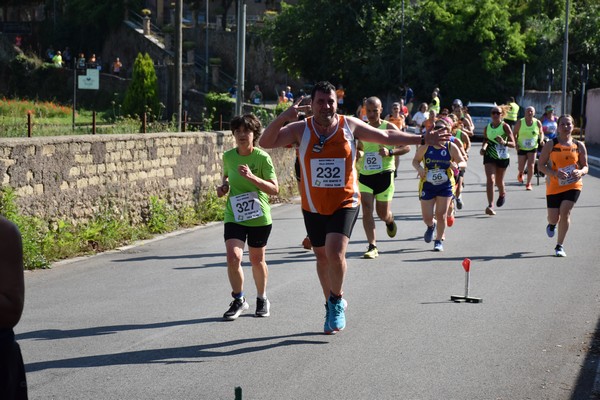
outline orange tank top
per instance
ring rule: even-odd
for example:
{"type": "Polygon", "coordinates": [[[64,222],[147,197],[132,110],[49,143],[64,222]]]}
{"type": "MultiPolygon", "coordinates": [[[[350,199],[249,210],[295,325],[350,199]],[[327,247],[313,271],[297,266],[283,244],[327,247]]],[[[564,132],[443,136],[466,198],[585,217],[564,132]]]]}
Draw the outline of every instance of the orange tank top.
{"type": "Polygon", "coordinates": [[[388,121],[394,124],[397,128],[402,129],[404,128],[404,117],[400,117],[398,118],[393,116],[389,116],[388,119],[388,121]]]}
{"type": "Polygon", "coordinates": [[[336,211],[342,208],[354,208],[360,205],[360,194],[358,186],[358,177],[354,162],[356,155],[356,141],[343,116],[338,115],[338,123],[335,131],[327,136],[318,134],[314,127],[313,117],[306,118],[305,127],[298,150],[301,174],[301,186],[302,208],[307,211],[324,215],[331,215],[336,211]]]}
{"type": "MultiPolygon", "coordinates": [[[[560,144],[557,139],[553,139],[554,145],[550,154],[551,167],[554,172],[558,171],[560,169],[570,172],[574,169],[578,169],[579,153],[579,148],[576,139],[570,146],[560,144]]],[[[568,178],[564,180],[559,180],[556,176],[549,175],[548,178],[546,188],[546,194],[551,195],[561,193],[573,189],[578,190],[582,190],[582,179],[572,179],[568,178]]]]}

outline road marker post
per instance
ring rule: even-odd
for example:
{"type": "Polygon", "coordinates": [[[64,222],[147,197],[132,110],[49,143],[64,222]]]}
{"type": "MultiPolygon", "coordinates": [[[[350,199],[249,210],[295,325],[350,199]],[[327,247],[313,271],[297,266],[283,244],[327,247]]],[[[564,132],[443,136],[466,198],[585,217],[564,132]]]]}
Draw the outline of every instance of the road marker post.
{"type": "Polygon", "coordinates": [[[458,303],[462,302],[475,303],[482,303],[484,299],[480,298],[474,297],[469,296],[470,280],[470,267],[471,261],[469,258],[465,258],[462,263],[462,265],[465,271],[465,292],[464,296],[456,295],[451,295],[451,301],[458,302],[458,303]]]}

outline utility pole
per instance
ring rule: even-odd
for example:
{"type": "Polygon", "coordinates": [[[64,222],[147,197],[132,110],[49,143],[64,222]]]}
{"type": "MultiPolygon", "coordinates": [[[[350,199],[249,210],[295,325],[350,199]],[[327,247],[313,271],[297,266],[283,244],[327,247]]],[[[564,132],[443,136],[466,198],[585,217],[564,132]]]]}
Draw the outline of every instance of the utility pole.
{"type": "Polygon", "coordinates": [[[402,85],[404,84],[403,71],[403,59],[404,41],[405,19],[404,20],[405,8],[405,4],[404,0],[402,0],[401,7],[401,34],[400,55],[400,84],[402,85]]]}
{"type": "Polygon", "coordinates": [[[173,104],[176,115],[176,125],[179,132],[182,128],[182,40],[183,0],[176,0],[175,7],[175,64],[174,73],[175,77],[174,90],[174,99],[173,104]]]}
{"type": "Polygon", "coordinates": [[[236,76],[238,87],[235,108],[235,115],[242,115],[242,103],[245,96],[244,92],[245,70],[245,47],[246,25],[246,5],[244,0],[238,0],[237,37],[237,60],[236,64],[237,70],[236,76]]]}
{"type": "Polygon", "coordinates": [[[205,93],[208,93],[209,81],[209,0],[206,0],[205,24],[205,82],[204,89],[205,93]]]}
{"type": "Polygon", "coordinates": [[[567,110],[566,104],[567,100],[567,87],[568,65],[568,51],[569,43],[568,39],[569,29],[569,13],[570,1],[566,0],[565,25],[564,41],[563,50],[563,64],[562,85],[561,114],[566,114],[567,110]]]}

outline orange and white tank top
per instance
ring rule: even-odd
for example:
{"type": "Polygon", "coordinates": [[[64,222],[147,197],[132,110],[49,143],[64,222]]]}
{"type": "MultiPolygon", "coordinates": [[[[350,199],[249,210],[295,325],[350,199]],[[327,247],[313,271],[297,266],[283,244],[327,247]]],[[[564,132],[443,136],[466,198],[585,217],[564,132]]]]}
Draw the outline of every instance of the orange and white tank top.
{"type": "Polygon", "coordinates": [[[301,186],[302,208],[307,211],[324,215],[331,215],[336,211],[342,208],[354,208],[360,205],[360,192],[358,186],[358,177],[354,162],[357,152],[355,139],[345,120],[344,116],[338,115],[338,121],[334,132],[328,135],[321,135],[315,130],[313,117],[306,118],[305,127],[298,150],[301,174],[301,186]]]}
{"type": "MultiPolygon", "coordinates": [[[[553,141],[553,147],[549,157],[551,162],[551,167],[553,171],[562,170],[569,173],[575,169],[578,169],[579,153],[579,149],[577,141],[573,139],[571,145],[561,145],[556,138],[553,141]]],[[[561,193],[573,189],[578,190],[582,190],[582,179],[573,177],[562,180],[552,175],[548,175],[547,178],[546,194],[551,195],[561,193]]]]}

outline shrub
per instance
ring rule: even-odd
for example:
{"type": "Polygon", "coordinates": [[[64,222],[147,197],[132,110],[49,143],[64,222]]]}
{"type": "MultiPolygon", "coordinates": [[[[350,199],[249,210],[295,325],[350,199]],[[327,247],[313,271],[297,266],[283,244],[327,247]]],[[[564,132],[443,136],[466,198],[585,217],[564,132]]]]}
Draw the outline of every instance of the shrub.
{"type": "MultiPolygon", "coordinates": [[[[231,98],[228,93],[217,93],[211,92],[206,94],[205,99],[205,103],[208,115],[207,114],[206,119],[210,121],[215,121],[219,119],[218,117],[221,115],[223,120],[228,122],[232,119],[234,110],[235,100],[231,98]]],[[[213,127],[208,127],[210,131],[213,127]]]]}
{"type": "Polygon", "coordinates": [[[4,187],[0,192],[0,213],[13,222],[19,229],[21,233],[23,246],[24,269],[47,268],[50,263],[44,254],[44,238],[48,230],[43,221],[39,218],[23,216],[18,213],[18,209],[16,203],[16,196],[13,189],[9,187],[4,187]]]}
{"type": "Polygon", "coordinates": [[[176,211],[164,200],[160,199],[156,196],[151,196],[149,206],[147,221],[148,230],[152,233],[165,233],[176,229],[178,225],[178,217],[176,211]]]}
{"type": "Polygon", "coordinates": [[[159,108],[158,83],[153,61],[147,53],[143,55],[139,52],[134,63],[132,80],[126,93],[123,105],[123,111],[125,114],[138,115],[142,115],[145,111],[159,118],[159,108]]]}

